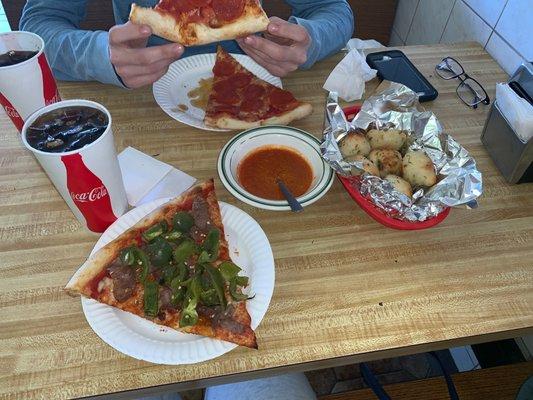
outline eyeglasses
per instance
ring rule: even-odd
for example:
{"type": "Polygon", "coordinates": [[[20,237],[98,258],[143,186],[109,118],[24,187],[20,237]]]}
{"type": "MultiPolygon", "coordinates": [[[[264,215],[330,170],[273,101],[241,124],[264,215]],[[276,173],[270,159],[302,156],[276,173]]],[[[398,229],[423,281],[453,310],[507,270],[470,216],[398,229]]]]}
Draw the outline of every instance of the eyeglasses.
{"type": "Polygon", "coordinates": [[[458,61],[451,57],[445,57],[435,68],[436,73],[443,79],[448,80],[458,78],[461,82],[456,90],[456,92],[460,99],[467,105],[475,109],[481,103],[488,105],[490,103],[490,99],[482,85],[474,79],[464,72],[462,65],[458,61]]]}

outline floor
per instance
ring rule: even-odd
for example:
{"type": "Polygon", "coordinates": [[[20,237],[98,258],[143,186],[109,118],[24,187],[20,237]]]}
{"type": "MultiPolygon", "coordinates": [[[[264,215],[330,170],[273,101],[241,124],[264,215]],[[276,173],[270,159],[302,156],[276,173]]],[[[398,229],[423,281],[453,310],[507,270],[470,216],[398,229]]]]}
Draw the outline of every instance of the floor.
{"type": "MultiPolygon", "coordinates": [[[[425,353],[368,362],[367,365],[376,376],[380,383],[384,385],[409,381],[433,377],[441,375],[440,369],[436,361],[430,356],[425,353]]],[[[309,381],[318,396],[340,393],[353,390],[361,389],[367,387],[361,376],[360,369],[358,364],[313,371],[306,373],[309,381]]],[[[448,351],[439,353],[447,360],[447,366],[451,373],[457,371],[450,354],[448,351]]]]}
{"type": "Polygon", "coordinates": [[[11,30],[7,20],[3,6],[1,0],[0,1],[0,33],[9,31],[11,30]]]}

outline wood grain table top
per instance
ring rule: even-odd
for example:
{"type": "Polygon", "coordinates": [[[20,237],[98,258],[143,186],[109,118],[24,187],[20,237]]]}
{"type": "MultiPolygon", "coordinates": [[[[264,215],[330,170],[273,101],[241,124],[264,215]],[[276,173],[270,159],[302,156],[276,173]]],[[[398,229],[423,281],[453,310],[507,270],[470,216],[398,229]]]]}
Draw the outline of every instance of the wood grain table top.
{"type": "MultiPolygon", "coordinates": [[[[435,113],[443,125],[476,159],[484,181],[484,192],[477,210],[455,209],[441,225],[426,231],[410,232],[390,230],[373,221],[354,203],[337,180],[328,194],[301,214],[265,211],[250,207],[232,197],[217,180],[216,162],[220,149],[235,133],[217,133],[195,130],[170,119],[154,102],[151,87],[130,92],[96,83],[59,83],[63,99],[80,98],[101,102],[112,112],[117,150],[132,146],[200,179],[216,178],[218,197],[246,211],[261,224],[271,243],[276,263],[276,284],[270,307],[257,331],[259,351],[240,348],[211,361],[189,366],[158,366],[125,356],[101,341],[86,323],[79,299],[67,296],[61,289],[93,248],[98,237],[81,228],[32,155],[23,148],[17,132],[5,115],[0,117],[0,398],[25,399],[53,399],[101,395],[143,389],[135,395],[210,385],[295,370],[305,370],[516,336],[533,330],[533,184],[507,185],[479,140],[489,107],[473,110],[463,105],[454,92],[458,81],[445,81],[434,75],[433,68],[446,55],[458,59],[468,73],[482,83],[493,99],[496,85],[508,77],[478,43],[407,47],[402,49],[441,94],[436,101],[423,105],[435,113]]],[[[325,93],[321,86],[341,56],[337,55],[305,71],[299,71],[284,79],[284,86],[315,106],[314,115],[293,125],[321,137],[325,93]]]]}

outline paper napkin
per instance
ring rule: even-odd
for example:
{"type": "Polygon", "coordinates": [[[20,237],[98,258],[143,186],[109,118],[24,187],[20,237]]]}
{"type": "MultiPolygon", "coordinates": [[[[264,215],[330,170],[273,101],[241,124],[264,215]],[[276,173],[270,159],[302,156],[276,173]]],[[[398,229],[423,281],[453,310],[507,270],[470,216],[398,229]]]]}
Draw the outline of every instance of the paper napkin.
{"type": "Polygon", "coordinates": [[[533,138],[533,106],[526,100],[518,96],[518,94],[512,90],[507,83],[498,83],[496,86],[496,102],[501,112],[505,117],[522,142],[526,143],[533,138]]]}
{"type": "Polygon", "coordinates": [[[366,62],[365,58],[359,53],[357,49],[352,49],[345,57],[334,69],[326,81],[323,88],[330,92],[337,92],[342,99],[349,102],[362,98],[365,88],[365,83],[376,76],[377,71],[370,68],[366,62]]]}
{"type": "Polygon", "coordinates": [[[171,197],[177,196],[192,186],[196,181],[196,179],[185,173],[129,146],[118,155],[118,159],[129,204],[135,207],[160,198],[171,197]]]}

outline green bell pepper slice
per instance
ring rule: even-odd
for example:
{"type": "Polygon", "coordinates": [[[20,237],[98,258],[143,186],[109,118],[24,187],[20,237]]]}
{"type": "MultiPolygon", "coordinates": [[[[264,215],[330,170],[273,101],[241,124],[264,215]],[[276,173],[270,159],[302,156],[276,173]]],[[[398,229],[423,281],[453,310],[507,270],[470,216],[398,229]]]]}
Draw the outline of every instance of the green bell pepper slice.
{"type": "Polygon", "coordinates": [[[176,263],[182,263],[188,260],[192,255],[196,253],[197,247],[195,243],[190,240],[186,240],[179,245],[174,251],[172,256],[176,263]]]}
{"type": "Polygon", "coordinates": [[[227,305],[227,300],[225,296],[225,292],[224,290],[225,286],[225,282],[223,277],[219,270],[215,268],[209,264],[206,264],[205,267],[206,272],[208,273],[213,283],[213,288],[214,288],[219,299],[220,304],[225,308],[227,305]]]}
{"type": "Polygon", "coordinates": [[[212,228],[208,233],[202,245],[203,250],[204,250],[209,254],[210,258],[209,262],[215,261],[218,257],[219,253],[220,241],[220,231],[216,228],[212,228]]]}
{"type": "Polygon", "coordinates": [[[197,323],[199,318],[196,309],[201,292],[201,286],[199,281],[198,276],[192,278],[186,294],[181,313],[179,325],[181,327],[193,326],[197,323]]]}
{"type": "Polygon", "coordinates": [[[168,224],[166,220],[162,220],[162,221],[156,224],[155,224],[148,229],[142,233],[142,236],[145,241],[149,242],[153,241],[156,238],[167,232],[168,228],[168,224]]]}
{"type": "Polygon", "coordinates": [[[150,259],[153,265],[157,267],[161,267],[167,265],[171,261],[172,257],[173,249],[167,241],[161,237],[157,237],[149,246],[148,244],[148,250],[150,254],[150,259]]]}
{"type": "Polygon", "coordinates": [[[213,288],[202,292],[200,298],[201,302],[206,306],[213,306],[220,305],[219,297],[218,296],[216,290],[213,288]]]}
{"type": "Polygon", "coordinates": [[[242,269],[232,262],[228,261],[224,261],[224,262],[220,264],[219,268],[220,272],[224,278],[225,280],[229,282],[232,278],[236,277],[241,270],[242,269]]]}
{"type": "Polygon", "coordinates": [[[129,266],[130,266],[134,265],[135,261],[135,249],[136,249],[133,245],[122,250],[120,254],[120,258],[122,262],[123,263],[129,266]]]}
{"type": "Polygon", "coordinates": [[[144,312],[146,316],[152,317],[156,317],[159,311],[158,308],[159,293],[158,292],[158,285],[156,282],[148,281],[144,283],[144,312]]]}
{"type": "Polygon", "coordinates": [[[179,231],[175,230],[171,230],[171,231],[164,235],[163,234],[164,239],[168,240],[169,241],[175,241],[179,240],[183,237],[183,233],[179,231]]]}
{"type": "Polygon", "coordinates": [[[229,291],[232,298],[236,301],[243,301],[248,299],[248,295],[238,292],[237,287],[238,289],[237,281],[236,277],[229,281],[229,291]]]}
{"type": "Polygon", "coordinates": [[[184,233],[188,233],[194,224],[194,220],[192,216],[187,212],[183,211],[180,211],[175,214],[173,218],[173,223],[174,229],[184,233]]]}

